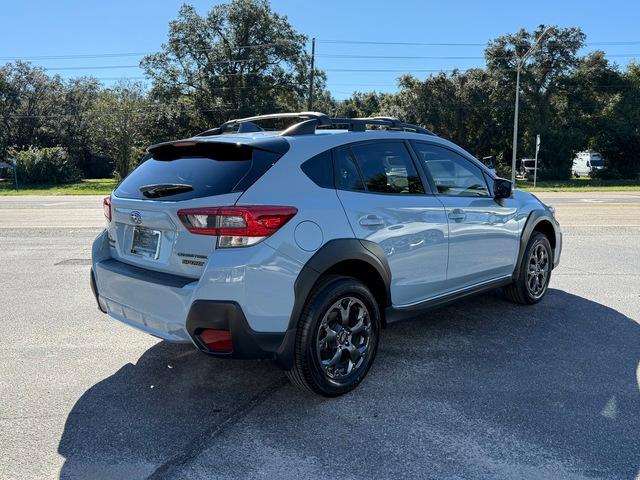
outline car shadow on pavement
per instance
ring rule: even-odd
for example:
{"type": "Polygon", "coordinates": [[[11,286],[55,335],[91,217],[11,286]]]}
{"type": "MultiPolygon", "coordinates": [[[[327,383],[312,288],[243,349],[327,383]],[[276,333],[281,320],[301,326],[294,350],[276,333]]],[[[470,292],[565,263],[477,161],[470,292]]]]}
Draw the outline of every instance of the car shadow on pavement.
{"type": "MultiPolygon", "coordinates": [[[[288,386],[275,397],[287,396],[269,413],[271,421],[260,421],[249,436],[275,438],[292,459],[323,450],[323,442],[330,441],[338,425],[318,432],[316,419],[343,404],[355,409],[364,431],[345,447],[344,456],[359,454],[363,463],[383,456],[388,444],[407,452],[407,458],[389,457],[376,473],[383,477],[405,467],[412,457],[418,463],[421,449],[428,449],[431,473],[446,473],[449,466],[460,478],[476,476],[465,471],[466,461],[457,465],[450,445],[461,439],[476,439],[488,457],[513,460],[512,456],[534,467],[557,460],[570,471],[588,476],[635,478],[639,464],[640,398],[639,392],[640,326],[633,320],[607,306],[558,290],[550,290],[544,301],[532,307],[512,305],[494,292],[430,312],[425,321],[407,321],[391,326],[383,334],[377,360],[365,382],[347,397],[331,400],[313,398],[288,386]],[[374,444],[380,437],[365,432],[385,429],[381,445],[374,444]],[[374,445],[357,445],[366,440],[374,445]]],[[[283,374],[268,362],[223,360],[206,357],[189,346],[159,343],[147,351],[135,365],[129,364],[85,392],[69,413],[58,451],[65,459],[60,478],[144,478],[172,458],[195,447],[201,453],[218,424],[229,421],[237,410],[270,389],[283,385],[283,374]]],[[[221,474],[227,457],[240,445],[225,445],[217,455],[221,474]]]]}

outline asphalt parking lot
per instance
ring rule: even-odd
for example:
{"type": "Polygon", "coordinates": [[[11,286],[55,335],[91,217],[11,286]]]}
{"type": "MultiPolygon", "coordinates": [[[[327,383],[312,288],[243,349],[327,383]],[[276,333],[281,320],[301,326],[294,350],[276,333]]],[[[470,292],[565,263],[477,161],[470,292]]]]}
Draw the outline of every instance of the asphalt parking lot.
{"type": "Polygon", "coordinates": [[[87,283],[91,242],[103,224],[100,197],[0,197],[0,415],[0,479],[46,478],[81,479],[194,478],[529,478],[639,478],[640,466],[640,192],[539,194],[542,199],[555,205],[564,230],[564,249],[560,267],[554,271],[546,300],[533,307],[512,306],[497,291],[431,312],[423,319],[396,324],[384,332],[376,362],[364,383],[350,395],[331,400],[305,395],[286,383],[285,376],[268,362],[219,360],[203,356],[191,348],[159,341],[99,314],[87,283]]]}

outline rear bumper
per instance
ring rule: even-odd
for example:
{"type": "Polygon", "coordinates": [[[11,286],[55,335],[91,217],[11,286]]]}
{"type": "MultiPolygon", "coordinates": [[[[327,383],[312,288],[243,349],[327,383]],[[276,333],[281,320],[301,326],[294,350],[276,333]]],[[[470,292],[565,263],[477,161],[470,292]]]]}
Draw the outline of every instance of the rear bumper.
{"type": "Polygon", "coordinates": [[[186,328],[195,345],[203,352],[213,356],[224,357],[250,359],[270,358],[286,362],[290,355],[288,346],[294,345],[291,339],[295,337],[295,331],[281,333],[263,332],[257,332],[251,329],[239,304],[232,302],[208,300],[195,300],[191,306],[186,321],[186,328]],[[217,329],[230,331],[232,339],[233,349],[232,353],[220,353],[212,351],[200,340],[200,333],[205,329],[217,329]]]}
{"type": "Polygon", "coordinates": [[[251,328],[240,305],[234,301],[212,300],[193,300],[198,282],[188,278],[160,273],[151,274],[146,270],[111,259],[105,259],[95,263],[90,273],[91,288],[101,311],[118,320],[139,330],[168,341],[193,344],[204,353],[217,357],[251,359],[273,359],[284,365],[290,363],[295,336],[295,330],[280,332],[258,332],[251,328]],[[205,329],[215,329],[228,330],[232,337],[233,349],[231,353],[221,353],[210,350],[200,339],[200,333],[205,329]],[[123,303],[124,299],[130,299],[128,303],[135,303],[136,307],[123,303]]]}
{"type": "Polygon", "coordinates": [[[191,339],[185,328],[185,318],[188,311],[196,282],[188,278],[165,274],[148,275],[149,271],[111,259],[106,259],[94,264],[92,276],[95,280],[96,297],[100,308],[113,318],[159,338],[175,342],[189,343],[191,339]]]}

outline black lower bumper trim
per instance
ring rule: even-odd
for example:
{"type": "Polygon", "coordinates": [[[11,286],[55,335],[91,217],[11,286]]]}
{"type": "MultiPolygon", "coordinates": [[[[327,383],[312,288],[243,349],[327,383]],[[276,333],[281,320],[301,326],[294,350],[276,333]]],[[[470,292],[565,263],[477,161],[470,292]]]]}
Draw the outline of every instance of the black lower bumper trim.
{"type": "Polygon", "coordinates": [[[187,317],[186,326],[188,332],[200,350],[207,354],[219,357],[251,359],[277,359],[281,356],[286,356],[286,352],[281,349],[284,344],[286,333],[257,332],[251,329],[241,308],[237,302],[204,300],[196,300],[192,304],[187,317]],[[233,349],[232,353],[220,353],[212,351],[200,340],[200,333],[205,329],[220,329],[230,331],[232,337],[233,349]]]}

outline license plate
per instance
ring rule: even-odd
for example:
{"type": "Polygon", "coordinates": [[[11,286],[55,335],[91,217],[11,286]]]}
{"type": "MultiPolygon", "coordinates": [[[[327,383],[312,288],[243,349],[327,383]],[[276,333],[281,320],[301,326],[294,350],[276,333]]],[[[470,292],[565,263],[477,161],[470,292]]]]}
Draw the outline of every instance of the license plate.
{"type": "Polygon", "coordinates": [[[141,256],[146,258],[157,259],[159,255],[160,242],[161,232],[157,230],[153,230],[145,227],[135,226],[133,233],[133,238],[131,250],[132,254],[141,256]]]}

